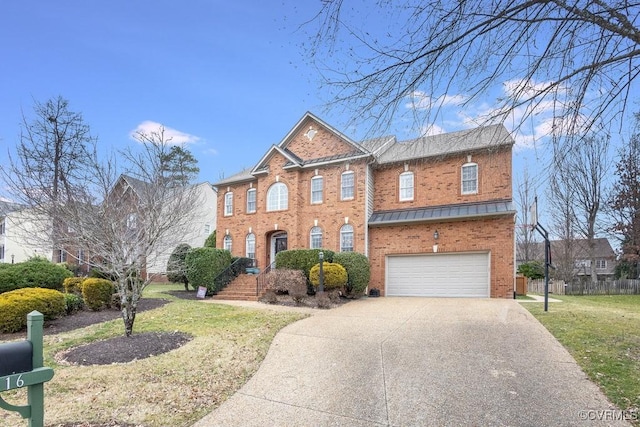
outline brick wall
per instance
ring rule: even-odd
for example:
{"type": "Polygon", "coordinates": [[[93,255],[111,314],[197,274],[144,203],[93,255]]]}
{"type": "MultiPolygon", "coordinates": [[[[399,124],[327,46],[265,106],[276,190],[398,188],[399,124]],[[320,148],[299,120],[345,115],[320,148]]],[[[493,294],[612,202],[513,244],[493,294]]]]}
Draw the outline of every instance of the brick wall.
{"type": "Polygon", "coordinates": [[[490,276],[490,296],[496,298],[512,298],[514,287],[514,219],[511,215],[503,217],[475,220],[396,226],[372,227],[370,231],[370,239],[371,287],[379,288],[383,296],[385,287],[385,256],[392,254],[409,254],[432,253],[434,241],[433,234],[437,228],[439,236],[438,243],[438,252],[456,252],[489,251],[491,255],[490,276]]]}

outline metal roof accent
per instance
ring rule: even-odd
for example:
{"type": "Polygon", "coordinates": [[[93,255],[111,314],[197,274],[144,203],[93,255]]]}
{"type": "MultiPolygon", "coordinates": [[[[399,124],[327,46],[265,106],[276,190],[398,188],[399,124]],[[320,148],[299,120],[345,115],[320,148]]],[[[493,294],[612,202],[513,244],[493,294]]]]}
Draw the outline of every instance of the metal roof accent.
{"type": "Polygon", "coordinates": [[[511,215],[516,213],[511,200],[494,201],[419,208],[394,210],[373,212],[368,222],[370,226],[393,225],[406,223],[423,222],[427,222],[459,220],[471,218],[511,215]]]}

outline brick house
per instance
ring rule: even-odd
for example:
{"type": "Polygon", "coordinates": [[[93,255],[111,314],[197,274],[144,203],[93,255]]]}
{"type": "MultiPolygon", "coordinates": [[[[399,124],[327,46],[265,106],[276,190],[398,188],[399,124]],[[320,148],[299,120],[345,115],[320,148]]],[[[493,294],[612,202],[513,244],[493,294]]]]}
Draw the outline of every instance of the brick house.
{"type": "Polygon", "coordinates": [[[512,297],[514,288],[514,231],[515,211],[512,204],[512,139],[503,125],[492,126],[399,142],[392,136],[357,143],[311,113],[306,113],[279,144],[270,147],[255,166],[214,184],[218,190],[217,246],[231,250],[233,255],[254,258],[261,269],[270,265],[280,250],[299,248],[324,248],[336,251],[357,251],[368,256],[371,266],[370,288],[378,288],[383,296],[429,296],[512,297]]]}

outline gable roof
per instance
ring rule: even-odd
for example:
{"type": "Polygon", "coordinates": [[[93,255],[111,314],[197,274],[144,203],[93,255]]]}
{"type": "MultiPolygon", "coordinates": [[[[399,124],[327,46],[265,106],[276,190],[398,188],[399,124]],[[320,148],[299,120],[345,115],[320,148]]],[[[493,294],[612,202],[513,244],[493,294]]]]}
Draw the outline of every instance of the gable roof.
{"type": "Polygon", "coordinates": [[[337,136],[345,142],[353,147],[355,152],[356,151],[362,152],[362,147],[357,143],[347,136],[335,128],[325,122],[310,112],[307,111],[302,117],[292,128],[287,134],[281,141],[278,146],[282,148],[286,148],[300,129],[302,125],[307,119],[311,119],[327,129],[330,132],[337,136]]]}
{"type": "Polygon", "coordinates": [[[5,216],[8,214],[22,209],[24,206],[17,203],[7,201],[3,200],[0,200],[0,216],[5,216]]]}
{"type": "Polygon", "coordinates": [[[377,158],[379,164],[391,163],[416,159],[441,156],[484,149],[489,149],[513,145],[514,141],[505,127],[500,124],[454,132],[446,133],[409,140],[390,145],[388,149],[381,153],[377,158]]]}

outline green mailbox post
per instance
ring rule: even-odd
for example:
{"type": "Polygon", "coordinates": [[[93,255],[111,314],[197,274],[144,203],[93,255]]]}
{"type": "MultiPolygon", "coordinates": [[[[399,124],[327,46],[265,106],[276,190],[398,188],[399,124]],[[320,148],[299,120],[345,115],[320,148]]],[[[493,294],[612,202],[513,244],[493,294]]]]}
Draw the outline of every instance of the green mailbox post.
{"type": "Polygon", "coordinates": [[[18,412],[22,417],[29,420],[28,427],[42,427],[44,423],[44,383],[52,379],[54,373],[52,368],[43,367],[43,329],[44,315],[36,311],[27,314],[27,340],[23,341],[0,344],[0,392],[19,388],[27,387],[28,403],[24,406],[16,406],[5,402],[0,395],[0,407],[6,410],[18,412]]]}

